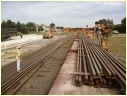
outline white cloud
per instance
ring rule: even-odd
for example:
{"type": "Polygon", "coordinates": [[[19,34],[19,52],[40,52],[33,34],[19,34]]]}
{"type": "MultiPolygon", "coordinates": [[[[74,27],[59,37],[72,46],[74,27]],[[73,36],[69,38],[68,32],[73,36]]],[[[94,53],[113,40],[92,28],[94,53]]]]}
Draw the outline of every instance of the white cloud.
{"type": "Polygon", "coordinates": [[[11,2],[5,1],[7,2],[1,2],[2,8],[1,7],[2,20],[4,20],[11,19],[12,21],[15,20],[15,22],[20,21],[21,23],[25,23],[33,21],[34,22],[40,24],[46,24],[55,23],[56,27],[57,25],[64,26],[69,26],[82,27],[87,25],[87,24],[91,26],[91,27],[94,26],[94,22],[99,20],[102,19],[108,19],[106,18],[113,19],[114,21],[114,23],[121,23],[121,21],[126,15],[126,2],[121,1],[117,2],[99,2],[101,1],[95,2],[82,2],[73,2],[46,2],[42,1],[38,2],[34,1],[30,2],[21,1],[23,2],[11,2]]]}

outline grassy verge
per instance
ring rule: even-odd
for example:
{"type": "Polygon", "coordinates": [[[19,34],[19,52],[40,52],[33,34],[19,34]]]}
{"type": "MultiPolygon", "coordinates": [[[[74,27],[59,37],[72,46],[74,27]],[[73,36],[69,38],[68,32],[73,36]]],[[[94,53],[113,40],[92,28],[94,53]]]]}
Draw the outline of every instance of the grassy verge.
{"type": "MultiPolygon", "coordinates": [[[[108,38],[108,40],[107,45],[110,51],[118,57],[118,59],[124,63],[126,63],[126,35],[112,35],[112,36],[108,38]]],[[[95,42],[99,43],[98,42],[98,41],[96,37],[97,36],[94,36],[95,42]]]]}

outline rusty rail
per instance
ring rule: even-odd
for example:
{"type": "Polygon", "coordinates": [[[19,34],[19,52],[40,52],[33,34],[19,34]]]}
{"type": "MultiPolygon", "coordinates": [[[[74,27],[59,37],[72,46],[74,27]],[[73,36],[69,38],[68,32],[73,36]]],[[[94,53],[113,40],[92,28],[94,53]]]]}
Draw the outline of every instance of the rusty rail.
{"type": "Polygon", "coordinates": [[[16,68],[10,69],[12,70],[7,70],[13,67],[11,66],[12,64],[14,68],[14,64],[16,62],[12,62],[9,66],[10,67],[3,68],[2,71],[2,77],[1,75],[2,79],[1,94],[3,94],[16,83],[22,78],[29,72],[32,70],[34,69],[32,68],[39,67],[35,69],[37,70],[54,52],[60,48],[63,44],[67,42],[71,39],[72,35],[70,36],[67,37],[67,38],[59,40],[56,44],[56,42],[51,45],[51,43],[48,47],[47,45],[46,48],[42,48],[32,53],[28,56],[25,58],[23,58],[23,62],[22,66],[21,66],[23,70],[21,71],[23,72],[18,73],[16,72],[16,68]]]}
{"type": "MultiPolygon", "coordinates": [[[[81,33],[79,36],[78,54],[77,57],[77,69],[75,73],[76,77],[81,76],[82,80],[84,80],[84,83],[88,83],[96,87],[112,87],[118,85],[118,87],[121,87],[126,93],[126,68],[125,64],[124,64],[119,61],[109,53],[105,50],[99,47],[98,46],[97,44],[88,38],[88,37],[81,33]]],[[[79,78],[76,78],[76,85],[80,85],[81,86],[79,78]]]]}

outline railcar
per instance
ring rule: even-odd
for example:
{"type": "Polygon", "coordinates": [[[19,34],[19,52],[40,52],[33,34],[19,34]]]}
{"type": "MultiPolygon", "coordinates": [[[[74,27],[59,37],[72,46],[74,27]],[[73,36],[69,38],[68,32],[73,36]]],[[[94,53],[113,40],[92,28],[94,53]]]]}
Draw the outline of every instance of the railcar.
{"type": "Polygon", "coordinates": [[[1,27],[1,41],[2,41],[6,40],[10,38],[10,40],[12,36],[16,36],[17,34],[17,27],[13,26],[14,27],[11,26],[7,26],[9,27],[1,27]]]}

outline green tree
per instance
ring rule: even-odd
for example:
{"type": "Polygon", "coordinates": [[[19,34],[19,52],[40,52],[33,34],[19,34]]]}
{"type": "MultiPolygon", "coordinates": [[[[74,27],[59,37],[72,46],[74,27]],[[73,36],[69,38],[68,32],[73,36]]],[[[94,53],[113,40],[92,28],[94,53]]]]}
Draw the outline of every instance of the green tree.
{"type": "Polygon", "coordinates": [[[121,33],[126,33],[126,17],[121,20],[121,24],[116,24],[113,29],[113,30],[117,30],[121,33]]]}
{"type": "Polygon", "coordinates": [[[43,27],[41,26],[40,25],[38,29],[39,33],[41,31],[43,31],[43,27]]]}
{"type": "Polygon", "coordinates": [[[126,17],[122,19],[121,22],[121,31],[122,33],[126,33],[126,17]]]}
{"type": "Polygon", "coordinates": [[[106,19],[102,19],[98,21],[100,24],[110,24],[110,27],[113,28],[114,28],[114,26],[113,19],[110,20],[109,17],[106,21],[106,19]]]}
{"type": "Polygon", "coordinates": [[[21,23],[18,21],[16,25],[17,25],[17,31],[21,31],[21,23]]]}
{"type": "Polygon", "coordinates": [[[54,30],[55,24],[53,22],[52,24],[51,22],[50,27],[52,30],[53,32],[54,30]]]}
{"type": "Polygon", "coordinates": [[[14,22],[12,22],[11,26],[16,26],[16,23],[14,22]]]}
{"type": "Polygon", "coordinates": [[[53,24],[52,22],[50,25],[50,28],[54,28],[55,26],[54,22],[53,24]]]}
{"type": "Polygon", "coordinates": [[[11,26],[12,22],[11,20],[7,20],[7,26],[11,26]]]}
{"type": "Polygon", "coordinates": [[[27,26],[25,24],[21,24],[21,32],[24,34],[28,34],[29,31],[28,30],[27,26]]]}
{"type": "Polygon", "coordinates": [[[10,21],[12,20],[7,20],[7,26],[16,26],[15,22],[10,21]]]}
{"type": "Polygon", "coordinates": [[[26,25],[27,27],[30,32],[35,31],[36,31],[36,26],[34,25],[37,25],[33,22],[28,22],[26,25]]]}
{"type": "Polygon", "coordinates": [[[61,27],[56,27],[56,29],[63,29],[62,25],[61,27]]]}
{"type": "Polygon", "coordinates": [[[3,21],[1,25],[1,27],[6,27],[7,25],[6,21],[3,21]]]}
{"type": "Polygon", "coordinates": [[[117,31],[121,32],[121,24],[116,24],[113,29],[114,30],[119,30],[117,31]]]}

